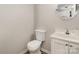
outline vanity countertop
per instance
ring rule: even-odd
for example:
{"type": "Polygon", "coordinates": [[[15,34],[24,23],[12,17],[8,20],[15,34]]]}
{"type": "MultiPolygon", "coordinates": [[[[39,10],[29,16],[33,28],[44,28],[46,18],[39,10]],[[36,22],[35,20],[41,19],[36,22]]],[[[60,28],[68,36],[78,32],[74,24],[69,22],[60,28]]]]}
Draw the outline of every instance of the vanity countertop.
{"type": "Polygon", "coordinates": [[[79,43],[79,36],[74,34],[70,34],[68,35],[63,32],[56,32],[49,37],[54,38],[55,38],[68,41],[76,43],[79,43]]]}

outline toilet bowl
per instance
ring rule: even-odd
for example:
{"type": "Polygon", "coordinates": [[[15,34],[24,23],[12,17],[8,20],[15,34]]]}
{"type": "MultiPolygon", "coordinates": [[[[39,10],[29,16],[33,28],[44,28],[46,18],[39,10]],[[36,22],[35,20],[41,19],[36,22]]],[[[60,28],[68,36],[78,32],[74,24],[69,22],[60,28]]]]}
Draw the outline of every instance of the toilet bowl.
{"type": "Polygon", "coordinates": [[[41,41],[35,40],[32,41],[28,43],[28,48],[30,51],[34,51],[38,49],[40,47],[41,43],[41,41]]]}
{"type": "Polygon", "coordinates": [[[44,40],[45,42],[45,35],[46,31],[45,30],[41,30],[37,29],[39,30],[35,30],[36,38],[36,40],[33,40],[28,43],[27,46],[28,49],[31,54],[36,54],[34,53],[38,54],[42,52],[40,52],[41,45],[43,42],[44,40]]]}

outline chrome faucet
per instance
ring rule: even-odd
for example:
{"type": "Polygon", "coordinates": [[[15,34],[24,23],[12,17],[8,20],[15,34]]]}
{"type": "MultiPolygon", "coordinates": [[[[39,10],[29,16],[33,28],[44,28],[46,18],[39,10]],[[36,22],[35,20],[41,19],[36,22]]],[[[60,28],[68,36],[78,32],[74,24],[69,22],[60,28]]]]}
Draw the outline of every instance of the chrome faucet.
{"type": "Polygon", "coordinates": [[[66,29],[66,35],[69,35],[70,33],[68,29],[66,29]]]}

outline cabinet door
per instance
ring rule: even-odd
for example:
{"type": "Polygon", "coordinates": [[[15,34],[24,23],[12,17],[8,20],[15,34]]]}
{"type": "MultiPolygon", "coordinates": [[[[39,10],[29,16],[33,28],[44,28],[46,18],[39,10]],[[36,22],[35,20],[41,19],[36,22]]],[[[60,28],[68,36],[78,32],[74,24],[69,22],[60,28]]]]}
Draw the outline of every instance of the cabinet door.
{"type": "Polygon", "coordinates": [[[60,39],[52,39],[51,42],[51,53],[56,54],[64,54],[68,53],[68,42],[64,41],[60,39]]]}
{"type": "Polygon", "coordinates": [[[69,47],[70,45],[69,49],[71,50],[69,51],[71,55],[72,54],[79,54],[79,44],[74,43],[70,43],[69,47]]]}

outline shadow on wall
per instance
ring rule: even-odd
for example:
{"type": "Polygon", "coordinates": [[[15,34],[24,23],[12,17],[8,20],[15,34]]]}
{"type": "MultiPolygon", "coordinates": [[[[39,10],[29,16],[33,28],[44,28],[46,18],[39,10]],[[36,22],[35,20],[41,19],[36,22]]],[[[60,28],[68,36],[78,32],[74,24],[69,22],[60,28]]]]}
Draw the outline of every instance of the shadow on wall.
{"type": "Polygon", "coordinates": [[[29,41],[36,40],[36,37],[35,32],[34,32],[31,37],[31,40],[29,41]]]}

